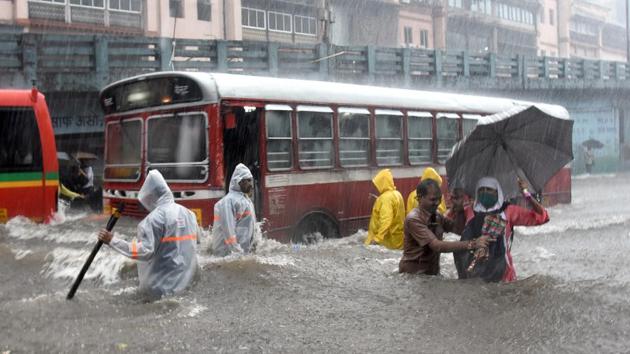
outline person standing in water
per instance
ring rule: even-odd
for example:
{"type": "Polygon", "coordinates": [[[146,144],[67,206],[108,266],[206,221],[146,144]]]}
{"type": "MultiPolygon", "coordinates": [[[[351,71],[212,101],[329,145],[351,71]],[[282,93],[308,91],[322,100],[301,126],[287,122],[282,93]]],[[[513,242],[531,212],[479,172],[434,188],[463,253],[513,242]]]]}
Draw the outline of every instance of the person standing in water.
{"type": "MultiPolygon", "coordinates": [[[[464,222],[463,217],[457,217],[453,220],[445,217],[437,211],[442,199],[442,194],[438,182],[432,179],[425,179],[417,186],[417,197],[419,205],[410,212],[405,219],[404,232],[404,242],[403,255],[399,263],[399,273],[434,275],[440,275],[440,254],[464,250],[473,250],[488,246],[488,237],[483,237],[465,242],[457,241],[451,242],[442,240],[444,232],[451,232],[460,233],[464,222]]],[[[463,206],[454,204],[453,209],[455,213],[463,213],[463,206]]]]}
{"type": "Polygon", "coordinates": [[[200,231],[194,213],[188,209],[175,203],[173,195],[161,174],[156,170],[152,170],[148,174],[138,194],[138,199],[150,213],[138,225],[137,237],[130,242],[117,237],[113,233],[106,230],[100,230],[98,238],[115,251],[125,256],[138,261],[138,275],[141,291],[153,298],[172,295],[186,289],[191,283],[197,271],[196,241],[200,231]]]}
{"type": "Polygon", "coordinates": [[[403,245],[403,226],[405,215],[405,209],[403,197],[396,189],[391,171],[388,169],[383,169],[373,178],[372,182],[380,194],[373,206],[365,245],[378,244],[386,247],[390,249],[401,249],[403,245]]]}
{"type": "Polygon", "coordinates": [[[254,247],[254,241],[256,217],[253,203],[249,196],[253,188],[253,177],[251,172],[244,164],[240,163],[236,166],[231,178],[228,194],[217,202],[214,207],[214,222],[212,232],[212,245],[211,251],[214,255],[221,256],[226,256],[232,253],[249,253],[254,247]]]}
{"type": "Polygon", "coordinates": [[[454,255],[456,267],[460,278],[473,278],[477,277],[490,282],[509,282],[517,279],[511,253],[513,226],[534,226],[543,224],[549,221],[549,215],[545,209],[529,192],[527,182],[519,179],[517,182],[523,196],[532,209],[526,208],[516,205],[506,203],[501,186],[496,178],[488,176],[480,179],[477,184],[474,205],[465,209],[466,225],[462,233],[462,240],[473,240],[479,237],[489,237],[493,242],[484,250],[478,253],[461,252],[454,255]]]}

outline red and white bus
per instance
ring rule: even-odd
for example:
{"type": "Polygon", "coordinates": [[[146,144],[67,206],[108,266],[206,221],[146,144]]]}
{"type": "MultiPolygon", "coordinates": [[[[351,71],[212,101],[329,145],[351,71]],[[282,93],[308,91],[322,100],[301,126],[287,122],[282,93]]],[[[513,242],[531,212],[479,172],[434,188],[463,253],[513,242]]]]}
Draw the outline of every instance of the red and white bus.
{"type": "MultiPolygon", "coordinates": [[[[300,241],[302,235],[318,232],[329,237],[345,235],[367,226],[375,192],[371,179],[382,168],[391,168],[397,188],[406,197],[416,186],[424,167],[433,166],[444,176],[445,170],[443,164],[453,145],[474,127],[478,117],[533,103],[506,99],[324,82],[224,74],[181,72],[160,72],[133,77],[109,85],[101,91],[100,98],[105,114],[105,135],[104,206],[107,211],[114,204],[125,202],[125,214],[141,216],[147,213],[135,199],[148,169],[159,169],[173,190],[177,201],[193,210],[204,227],[213,223],[213,204],[224,196],[234,167],[240,162],[251,168],[255,181],[254,202],[259,220],[266,219],[265,230],[275,239],[300,241]]],[[[549,184],[548,196],[554,202],[570,202],[570,168],[561,171],[549,184]]],[[[567,111],[559,106],[547,106],[553,110],[567,111]]]]}

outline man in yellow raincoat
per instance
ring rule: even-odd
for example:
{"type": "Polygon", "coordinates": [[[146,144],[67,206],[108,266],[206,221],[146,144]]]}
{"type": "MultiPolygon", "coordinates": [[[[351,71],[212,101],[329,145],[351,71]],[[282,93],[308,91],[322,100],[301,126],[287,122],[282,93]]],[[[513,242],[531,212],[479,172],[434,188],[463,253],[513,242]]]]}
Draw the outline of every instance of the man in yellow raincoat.
{"type": "MultiPolygon", "coordinates": [[[[426,179],[430,179],[436,181],[441,188],[442,184],[442,178],[435,169],[431,167],[427,167],[424,171],[421,177],[420,182],[426,179]]],[[[406,209],[406,213],[409,214],[412,210],[418,206],[418,201],[416,198],[416,189],[414,189],[409,195],[407,199],[406,209]]],[[[437,210],[440,214],[444,215],[447,210],[443,196],[437,210]]]]}
{"type": "Polygon", "coordinates": [[[379,244],[391,249],[402,249],[403,243],[403,226],[405,218],[404,201],[402,195],[396,189],[391,171],[388,169],[383,169],[371,180],[381,195],[376,200],[373,207],[368,230],[368,235],[365,241],[365,245],[375,244],[379,244]]]}

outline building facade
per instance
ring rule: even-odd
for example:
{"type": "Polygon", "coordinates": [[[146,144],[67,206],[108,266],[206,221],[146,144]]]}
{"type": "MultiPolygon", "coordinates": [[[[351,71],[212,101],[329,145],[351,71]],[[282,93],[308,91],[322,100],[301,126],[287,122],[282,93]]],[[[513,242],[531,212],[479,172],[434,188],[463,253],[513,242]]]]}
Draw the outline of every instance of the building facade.
{"type": "Polygon", "coordinates": [[[433,48],[444,49],[446,46],[446,38],[445,34],[446,26],[446,14],[442,1],[408,1],[402,0],[400,4],[398,18],[398,46],[412,48],[433,48]]]}
{"type": "Polygon", "coordinates": [[[540,4],[538,0],[523,0],[519,1],[503,0],[447,0],[447,11],[448,15],[446,40],[447,48],[455,50],[466,50],[472,53],[485,54],[483,53],[519,54],[536,56],[538,49],[537,17],[540,11],[540,4]]]}
{"type": "Polygon", "coordinates": [[[540,4],[539,11],[537,18],[538,22],[537,24],[538,38],[537,36],[538,55],[543,56],[558,57],[559,53],[559,31],[558,6],[560,2],[566,0],[542,0],[540,4]]]}

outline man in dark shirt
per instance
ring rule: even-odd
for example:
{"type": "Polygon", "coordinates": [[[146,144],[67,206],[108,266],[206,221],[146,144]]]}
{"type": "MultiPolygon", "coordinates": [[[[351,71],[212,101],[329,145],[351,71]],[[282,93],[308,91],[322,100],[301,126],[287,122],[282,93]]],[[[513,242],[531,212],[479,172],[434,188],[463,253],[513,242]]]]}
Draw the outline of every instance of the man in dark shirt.
{"type": "Polygon", "coordinates": [[[460,234],[464,227],[463,207],[459,198],[453,206],[452,212],[454,220],[445,217],[437,212],[442,195],[439,185],[435,181],[427,179],[422,181],[417,187],[417,197],[419,205],[407,215],[404,225],[404,234],[403,255],[399,265],[399,272],[404,273],[438,275],[440,271],[440,253],[468,250],[487,247],[489,240],[486,236],[465,242],[457,241],[453,242],[443,241],[443,235],[445,231],[460,234]]]}

